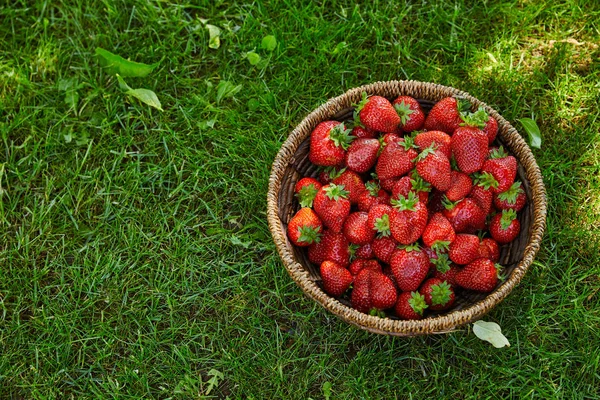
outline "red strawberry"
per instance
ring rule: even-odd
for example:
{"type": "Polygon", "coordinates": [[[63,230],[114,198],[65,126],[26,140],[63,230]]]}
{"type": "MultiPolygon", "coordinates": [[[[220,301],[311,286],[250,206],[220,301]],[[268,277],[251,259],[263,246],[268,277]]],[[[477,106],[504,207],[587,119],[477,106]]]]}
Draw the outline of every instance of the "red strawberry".
{"type": "Polygon", "coordinates": [[[313,248],[313,255],[311,260],[311,247],[309,247],[309,258],[312,263],[312,259],[321,259],[323,261],[333,261],[346,268],[350,263],[350,256],[349,243],[345,236],[341,233],[337,233],[330,230],[326,230],[321,238],[320,247],[313,248]]]}
{"type": "Polygon", "coordinates": [[[500,244],[504,244],[509,243],[515,239],[520,232],[520,224],[515,210],[510,209],[508,210],[504,210],[493,217],[491,221],[489,230],[492,237],[495,240],[500,244]]]}
{"type": "Polygon", "coordinates": [[[424,311],[428,306],[425,301],[424,296],[417,292],[402,292],[399,296],[397,302],[395,306],[395,311],[397,316],[402,319],[407,320],[417,320],[422,318],[424,311]]]}
{"type": "Polygon", "coordinates": [[[488,144],[492,145],[492,143],[495,139],[497,135],[498,129],[498,124],[496,120],[491,116],[489,116],[487,121],[485,125],[482,129],[482,130],[486,135],[488,139],[488,144]]]}
{"type": "Polygon", "coordinates": [[[390,132],[392,133],[384,133],[380,138],[381,143],[382,147],[384,147],[391,142],[395,142],[402,141],[402,133],[396,133],[390,132]]]}
{"type": "Polygon", "coordinates": [[[389,192],[392,192],[394,187],[396,184],[401,178],[396,177],[394,178],[384,179],[380,179],[379,181],[381,188],[389,192]]]}
{"type": "Polygon", "coordinates": [[[345,220],[350,213],[351,204],[347,198],[348,194],[343,185],[330,184],[322,187],[318,192],[314,200],[314,210],[321,219],[324,225],[335,232],[341,232],[345,220]]]}
{"type": "Polygon", "coordinates": [[[334,179],[340,176],[343,171],[345,171],[345,168],[333,167],[321,167],[318,177],[319,182],[323,185],[326,185],[333,182],[334,179]]]}
{"type": "Polygon", "coordinates": [[[351,302],[353,307],[357,310],[364,313],[368,313],[374,310],[383,310],[394,306],[397,299],[397,292],[392,281],[384,274],[372,268],[363,268],[355,278],[354,283],[354,287],[351,296],[351,302]]]}
{"type": "Polygon", "coordinates": [[[377,261],[372,259],[368,260],[361,259],[357,259],[352,262],[348,268],[349,272],[354,276],[358,275],[364,268],[370,268],[376,270],[380,272],[382,271],[381,265],[377,261]]]}
{"type": "Polygon", "coordinates": [[[391,237],[381,237],[379,238],[375,238],[372,243],[373,252],[378,259],[383,262],[389,264],[391,257],[393,253],[396,249],[398,245],[397,241],[391,237]]]}
{"type": "Polygon", "coordinates": [[[374,206],[369,210],[367,226],[371,229],[375,235],[375,232],[379,234],[379,236],[386,237],[390,236],[390,230],[389,219],[390,215],[393,211],[392,207],[388,205],[379,204],[374,206]]]}
{"type": "Polygon", "coordinates": [[[380,181],[392,178],[400,177],[406,174],[414,168],[414,160],[418,154],[412,145],[412,140],[409,136],[402,139],[390,139],[383,149],[378,159],[376,166],[376,172],[380,180],[380,181]]]}
{"type": "Polygon", "coordinates": [[[455,240],[455,232],[447,218],[444,217],[442,213],[435,213],[430,217],[426,227],[422,235],[423,243],[428,247],[430,247],[434,250],[447,248],[455,240]]]}
{"type": "Polygon", "coordinates": [[[361,195],[366,189],[365,185],[361,177],[356,172],[349,170],[344,170],[340,175],[333,180],[333,184],[344,186],[344,189],[349,192],[347,197],[352,205],[357,204],[359,199],[361,195]]]}
{"type": "Polygon", "coordinates": [[[289,222],[287,232],[289,237],[293,244],[300,247],[304,247],[320,241],[320,236],[323,228],[323,224],[315,212],[310,208],[305,207],[300,209],[292,218],[289,222]]]}
{"type": "Polygon", "coordinates": [[[415,170],[410,176],[405,176],[399,179],[395,184],[392,190],[392,198],[399,199],[400,196],[407,197],[410,192],[414,192],[422,203],[426,204],[428,199],[429,193],[431,190],[431,185],[423,180],[415,170]]]}
{"type": "Polygon", "coordinates": [[[467,197],[455,204],[448,204],[447,209],[443,211],[444,216],[449,220],[456,233],[461,233],[465,232],[470,233],[475,232],[476,230],[485,228],[485,221],[486,215],[473,199],[467,197]]]}
{"type": "Polygon", "coordinates": [[[467,196],[471,192],[473,184],[471,178],[466,174],[461,172],[455,171],[451,171],[451,185],[445,193],[448,200],[454,202],[459,200],[467,196]]]}
{"type": "Polygon", "coordinates": [[[379,184],[375,181],[370,181],[365,184],[366,190],[359,196],[358,203],[358,208],[360,211],[364,211],[368,212],[373,205],[380,204],[385,204],[390,205],[390,195],[384,190],[380,188],[379,184]]]}
{"type": "Polygon", "coordinates": [[[460,125],[464,121],[461,117],[461,113],[468,111],[470,107],[470,103],[465,100],[458,100],[452,97],[448,97],[443,99],[442,99],[433,106],[426,119],[424,125],[425,129],[429,131],[442,131],[451,135],[460,125]]]}
{"type": "Polygon", "coordinates": [[[437,190],[433,189],[429,197],[428,204],[429,214],[433,214],[437,212],[445,212],[446,208],[443,201],[445,197],[444,193],[437,190]]]}
{"type": "Polygon", "coordinates": [[[527,201],[526,195],[523,189],[522,190],[521,182],[517,181],[506,191],[501,193],[495,194],[493,198],[493,202],[496,209],[501,210],[512,209],[518,212],[524,207],[527,201]]]}
{"type": "Polygon", "coordinates": [[[374,257],[375,257],[371,243],[367,243],[367,244],[361,246],[357,246],[353,251],[351,248],[351,256],[358,259],[370,259],[374,257]]]}
{"type": "Polygon", "coordinates": [[[498,243],[493,239],[489,238],[485,238],[480,242],[479,249],[479,258],[487,258],[495,262],[499,261],[500,255],[498,243]]]}
{"type": "Polygon", "coordinates": [[[433,271],[435,268],[435,263],[438,259],[441,254],[445,255],[445,253],[440,252],[440,254],[431,248],[431,247],[426,246],[422,248],[422,250],[426,255],[430,261],[430,271],[433,271]]]}
{"type": "Polygon", "coordinates": [[[322,262],[326,260],[325,248],[323,244],[323,239],[329,235],[331,235],[333,232],[329,230],[325,230],[323,234],[320,242],[316,242],[312,244],[308,247],[308,257],[310,262],[316,265],[321,265],[322,262]]]}
{"type": "Polygon", "coordinates": [[[364,245],[370,243],[375,236],[375,231],[369,226],[368,221],[369,214],[365,212],[353,212],[346,219],[343,226],[343,232],[349,242],[360,245],[364,245]]]}
{"type": "Polygon", "coordinates": [[[418,292],[423,295],[426,303],[431,310],[444,310],[449,308],[454,304],[455,298],[454,292],[450,284],[447,282],[437,278],[430,278],[424,282],[418,292]]]}
{"type": "Polygon", "coordinates": [[[339,297],[349,288],[353,281],[353,277],[347,269],[332,261],[324,261],[320,267],[320,272],[325,292],[335,297],[339,297]]]}
{"type": "Polygon", "coordinates": [[[438,259],[435,260],[435,266],[434,277],[448,282],[452,287],[456,287],[456,281],[455,277],[457,273],[460,269],[458,265],[454,263],[450,263],[446,254],[441,254],[438,259]]]}
{"type": "Polygon", "coordinates": [[[483,258],[479,258],[466,266],[456,274],[456,281],[458,285],[466,289],[482,292],[490,292],[495,288],[498,282],[498,272],[501,267],[490,260],[483,258]]]}
{"type": "Polygon", "coordinates": [[[435,144],[432,144],[431,146],[422,151],[416,159],[416,168],[419,174],[425,181],[429,182],[432,186],[441,191],[446,191],[452,184],[450,161],[442,152],[434,149],[435,144]]]}
{"type": "Polygon", "coordinates": [[[425,117],[423,110],[417,100],[409,96],[399,96],[392,103],[400,118],[400,126],[404,132],[410,132],[421,129],[424,123],[425,117]]]}
{"type": "Polygon", "coordinates": [[[344,161],[346,150],[349,146],[353,138],[345,128],[344,124],[337,121],[323,121],[315,128],[311,134],[310,143],[309,158],[312,163],[316,165],[327,166],[334,166],[341,165],[344,161]]]}
{"type": "Polygon", "coordinates": [[[429,272],[429,266],[430,262],[428,256],[415,245],[395,250],[390,260],[390,266],[395,277],[399,288],[403,291],[412,291],[417,290],[429,272]]]}
{"type": "Polygon", "coordinates": [[[397,199],[392,199],[392,203],[394,207],[389,218],[390,230],[393,237],[400,243],[406,245],[416,242],[421,236],[427,224],[428,214],[427,208],[423,203],[419,202],[414,193],[410,192],[408,196],[397,199]]]}
{"type": "Polygon", "coordinates": [[[358,125],[355,125],[351,132],[352,136],[356,137],[357,139],[362,138],[374,138],[377,136],[377,132],[375,130],[358,125]]]}
{"type": "Polygon", "coordinates": [[[346,164],[349,169],[359,173],[363,173],[369,171],[375,164],[377,160],[377,157],[380,146],[379,140],[372,138],[366,138],[362,139],[358,139],[354,140],[348,149],[345,158],[346,164]]]}
{"type": "Polygon", "coordinates": [[[457,234],[455,240],[450,244],[448,256],[456,264],[464,265],[468,264],[478,258],[479,258],[479,239],[476,235],[466,234],[457,234]]]}
{"type": "Polygon", "coordinates": [[[440,131],[427,131],[419,133],[415,136],[414,141],[415,145],[420,149],[423,150],[429,147],[433,144],[436,145],[438,150],[445,154],[448,159],[450,159],[452,154],[451,147],[451,137],[444,132],[440,131]]]}
{"type": "Polygon", "coordinates": [[[517,168],[517,162],[514,157],[506,154],[501,147],[500,149],[492,154],[491,158],[486,161],[485,162],[481,170],[482,172],[491,174],[498,183],[498,185],[491,188],[493,193],[499,193],[507,191],[512,185],[516,176],[517,168]]]}
{"type": "Polygon", "coordinates": [[[366,127],[376,131],[387,132],[394,132],[400,123],[400,118],[391,103],[386,98],[379,96],[373,96],[367,97],[366,93],[363,92],[363,99],[357,107],[355,111],[359,117],[362,124],[366,127]]]}
{"type": "Polygon", "coordinates": [[[491,209],[492,203],[492,196],[493,198],[492,192],[488,189],[486,189],[482,186],[478,185],[474,185],[470,192],[469,196],[483,211],[485,215],[489,214],[491,209]]]}
{"type": "Polygon", "coordinates": [[[451,143],[452,152],[460,170],[466,174],[470,174],[480,170],[486,160],[488,149],[487,138],[483,132],[478,128],[465,126],[457,129],[452,136],[451,143]]]}
{"type": "Polygon", "coordinates": [[[308,177],[304,177],[297,182],[295,186],[295,193],[297,197],[301,207],[312,207],[313,201],[315,196],[318,191],[322,186],[319,181],[313,178],[308,177]]]}

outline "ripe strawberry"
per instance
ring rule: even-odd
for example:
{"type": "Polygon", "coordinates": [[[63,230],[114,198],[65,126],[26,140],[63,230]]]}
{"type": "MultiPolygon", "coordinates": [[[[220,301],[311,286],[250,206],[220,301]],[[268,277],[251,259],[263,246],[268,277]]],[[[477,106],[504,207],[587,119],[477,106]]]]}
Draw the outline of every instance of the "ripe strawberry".
{"type": "Polygon", "coordinates": [[[452,183],[450,160],[441,151],[435,150],[435,144],[432,144],[431,146],[422,151],[416,159],[416,168],[418,173],[425,181],[429,182],[432,186],[441,191],[445,191],[448,190],[452,183]]]}
{"type": "Polygon", "coordinates": [[[393,211],[392,207],[388,205],[379,204],[374,206],[369,210],[367,226],[375,235],[375,232],[379,234],[380,237],[386,237],[390,236],[390,230],[389,219],[390,215],[393,211]]]}
{"type": "Polygon", "coordinates": [[[310,143],[309,158],[312,163],[316,165],[327,166],[334,166],[341,165],[344,161],[346,150],[349,146],[353,138],[345,128],[344,124],[337,121],[323,121],[315,128],[311,134],[310,143]]]}
{"type": "Polygon", "coordinates": [[[445,196],[443,192],[433,189],[429,197],[427,206],[431,215],[437,212],[445,212],[446,210],[444,203],[445,196]]]}
{"type": "Polygon", "coordinates": [[[323,224],[315,212],[310,208],[306,207],[300,209],[292,218],[289,222],[287,232],[289,237],[293,244],[300,247],[304,247],[320,241],[320,236],[323,229],[323,224]]]}
{"type": "Polygon", "coordinates": [[[380,272],[382,272],[381,265],[377,261],[372,259],[368,260],[361,259],[357,259],[352,262],[348,268],[348,269],[352,276],[356,276],[365,268],[370,268],[380,272]]]}
{"type": "Polygon", "coordinates": [[[361,122],[365,127],[382,132],[394,132],[400,123],[400,118],[391,103],[386,98],[379,96],[373,96],[367,97],[366,93],[363,92],[363,98],[357,107],[355,111],[359,117],[361,122]]]}
{"type": "Polygon", "coordinates": [[[364,139],[357,139],[352,142],[346,153],[345,160],[347,167],[351,170],[359,173],[363,173],[368,171],[376,164],[378,152],[380,148],[380,144],[379,140],[372,138],[370,139],[366,138],[364,139]]]}
{"type": "Polygon", "coordinates": [[[367,243],[367,244],[361,246],[355,245],[351,245],[350,247],[350,251],[351,259],[370,259],[375,257],[375,255],[373,251],[371,243],[367,243]]]}
{"type": "Polygon", "coordinates": [[[433,276],[444,281],[447,281],[452,287],[456,287],[456,281],[455,277],[457,273],[460,269],[458,265],[454,263],[450,263],[447,255],[443,254],[440,254],[439,258],[435,260],[435,268],[433,276]]]}
{"type": "Polygon", "coordinates": [[[391,138],[381,152],[376,165],[376,172],[380,180],[380,181],[392,178],[400,177],[406,174],[414,168],[414,160],[418,154],[413,147],[412,138],[406,137],[403,139],[397,139],[391,138]]]}
{"type": "Polygon", "coordinates": [[[488,139],[488,144],[492,145],[492,143],[495,139],[497,135],[498,129],[498,124],[496,120],[496,119],[491,116],[489,116],[484,127],[483,126],[482,130],[486,135],[488,139]]]}
{"type": "Polygon", "coordinates": [[[435,263],[438,259],[441,254],[446,255],[441,250],[439,255],[435,250],[434,251],[431,247],[425,246],[421,249],[426,255],[430,261],[430,271],[431,271],[435,270],[435,263]]]}
{"type": "Polygon", "coordinates": [[[483,258],[479,258],[466,266],[456,274],[456,281],[458,285],[466,289],[482,292],[490,292],[495,288],[499,280],[498,275],[501,266],[488,259],[483,258]]]}
{"type": "Polygon", "coordinates": [[[365,184],[366,191],[359,196],[358,203],[358,210],[368,212],[370,208],[377,204],[385,204],[390,205],[390,195],[384,190],[380,188],[379,184],[375,181],[370,181],[365,184]]]}
{"type": "Polygon", "coordinates": [[[407,320],[417,320],[422,318],[424,311],[428,306],[425,301],[424,296],[417,292],[402,292],[399,296],[395,306],[395,311],[397,316],[402,319],[407,320]]]}
{"type": "Polygon", "coordinates": [[[400,118],[400,123],[399,125],[404,132],[410,132],[421,129],[424,123],[425,117],[423,110],[417,100],[409,96],[399,96],[392,103],[400,118]]]}
{"type": "Polygon", "coordinates": [[[318,242],[319,247],[312,245],[308,248],[309,252],[309,260],[313,262],[313,259],[317,260],[321,259],[321,263],[324,261],[333,261],[342,266],[343,267],[347,267],[350,263],[350,256],[349,243],[345,236],[341,233],[337,233],[327,229],[322,236],[320,244],[318,242]],[[313,255],[311,259],[311,247],[313,255]]]}
{"type": "Polygon", "coordinates": [[[309,177],[304,177],[296,183],[294,192],[299,202],[301,207],[312,207],[313,201],[315,196],[318,191],[322,186],[319,181],[313,178],[309,177]]]}
{"type": "Polygon", "coordinates": [[[353,281],[353,277],[347,269],[332,261],[324,261],[320,267],[320,272],[324,290],[327,293],[334,297],[339,297],[349,288],[353,281]]]}
{"type": "Polygon", "coordinates": [[[443,212],[444,216],[449,220],[456,233],[472,233],[477,230],[485,228],[485,223],[486,215],[473,199],[467,197],[459,201],[455,204],[451,203],[446,205],[446,208],[443,212]]]}
{"type": "Polygon", "coordinates": [[[396,142],[401,141],[403,140],[402,135],[402,133],[398,133],[390,132],[388,133],[384,133],[380,138],[380,140],[382,148],[386,146],[391,142],[396,142]]]}
{"type": "Polygon", "coordinates": [[[419,249],[417,245],[413,245],[395,250],[390,260],[390,266],[395,277],[399,288],[403,291],[412,291],[417,290],[429,272],[429,259],[424,252],[419,249]]]}
{"type": "Polygon", "coordinates": [[[343,232],[349,242],[360,245],[364,245],[370,243],[375,236],[375,231],[369,226],[368,221],[369,214],[365,212],[353,212],[346,219],[343,226],[343,232]]]}
{"type": "Polygon", "coordinates": [[[425,131],[417,134],[414,138],[414,143],[421,151],[429,147],[433,144],[436,144],[438,150],[445,154],[448,159],[450,159],[452,154],[451,147],[451,137],[443,131],[425,131]]]}
{"type": "Polygon", "coordinates": [[[340,176],[343,171],[345,171],[345,168],[333,167],[320,167],[319,176],[318,174],[318,179],[321,185],[326,185],[332,183],[334,179],[340,176]]]}
{"type": "Polygon", "coordinates": [[[481,240],[479,247],[479,258],[486,258],[491,260],[496,263],[500,257],[499,247],[497,242],[493,239],[489,238],[485,238],[481,240]]]}
{"type": "Polygon", "coordinates": [[[426,204],[428,199],[429,193],[431,190],[431,184],[423,180],[415,170],[410,176],[405,176],[399,179],[395,184],[392,190],[392,198],[399,199],[400,196],[407,197],[410,191],[418,195],[419,201],[426,204]]]}
{"type": "Polygon", "coordinates": [[[503,210],[512,209],[518,212],[524,207],[527,201],[526,195],[522,187],[521,182],[517,181],[506,191],[494,195],[493,200],[494,206],[499,210],[503,210]]]}
{"type": "Polygon", "coordinates": [[[394,306],[397,299],[397,292],[392,281],[383,273],[371,268],[363,268],[355,278],[354,283],[354,287],[351,296],[351,302],[353,307],[357,310],[364,313],[368,313],[375,309],[375,311],[379,310],[383,310],[394,306]]]}
{"type": "Polygon", "coordinates": [[[393,210],[389,218],[390,231],[393,237],[400,243],[406,245],[416,242],[421,236],[426,227],[428,216],[427,208],[423,203],[419,202],[414,193],[410,192],[408,196],[397,199],[392,199],[393,210]]]}
{"type": "Polygon", "coordinates": [[[455,202],[467,196],[471,192],[473,184],[471,178],[467,174],[457,171],[451,171],[451,185],[445,193],[446,196],[449,201],[455,202]]]}
{"type": "Polygon", "coordinates": [[[345,220],[350,213],[351,204],[347,198],[348,194],[343,185],[337,185],[332,183],[321,188],[318,192],[314,200],[314,210],[321,219],[324,225],[335,232],[341,232],[345,220]]]}
{"type": "Polygon", "coordinates": [[[517,168],[517,162],[514,157],[506,154],[501,146],[501,148],[492,154],[490,159],[485,162],[482,168],[482,172],[491,174],[498,183],[498,185],[491,188],[493,193],[499,193],[507,191],[512,185],[516,176],[517,168]]]}
{"type": "Polygon", "coordinates": [[[389,264],[392,255],[398,246],[398,242],[394,238],[390,237],[382,237],[373,239],[372,245],[373,251],[376,257],[381,261],[387,264],[389,264]]]}
{"type": "Polygon", "coordinates": [[[468,111],[470,107],[470,103],[465,100],[458,100],[452,97],[447,97],[437,102],[430,111],[424,123],[424,128],[429,131],[442,131],[448,134],[452,135],[454,131],[458,128],[463,121],[461,114],[468,111]]]}
{"type": "Polygon", "coordinates": [[[478,128],[465,126],[457,129],[452,136],[451,143],[452,152],[459,168],[463,173],[470,174],[480,170],[486,160],[488,148],[487,138],[483,132],[478,128]]]}
{"type": "Polygon", "coordinates": [[[360,197],[362,193],[366,190],[365,185],[361,177],[355,172],[347,169],[342,171],[340,175],[333,180],[334,185],[342,185],[347,192],[348,190],[348,199],[352,205],[357,204],[360,197]]]}
{"type": "Polygon", "coordinates": [[[358,125],[355,125],[351,132],[352,136],[356,137],[357,139],[362,138],[374,138],[377,136],[377,132],[375,130],[358,125]]]}
{"type": "Polygon", "coordinates": [[[485,189],[482,185],[474,185],[470,192],[469,196],[483,211],[485,215],[489,214],[491,209],[492,203],[492,197],[493,197],[492,193],[489,189],[485,189]]]}
{"type": "Polygon", "coordinates": [[[450,259],[457,264],[464,265],[468,264],[478,258],[479,258],[479,239],[476,235],[466,234],[458,234],[455,239],[450,245],[448,254],[450,259]]]}
{"type": "Polygon", "coordinates": [[[442,213],[435,213],[430,217],[422,236],[423,242],[427,247],[431,247],[434,251],[440,249],[447,249],[450,244],[455,240],[455,232],[447,218],[444,217],[442,213]]]}
{"type": "Polygon", "coordinates": [[[388,192],[392,192],[396,183],[402,178],[398,177],[393,178],[385,179],[380,179],[379,181],[381,188],[387,191],[388,192]]]}
{"type": "Polygon", "coordinates": [[[329,230],[325,230],[321,238],[321,242],[316,242],[308,246],[308,257],[310,262],[316,265],[321,265],[322,262],[326,260],[325,248],[323,244],[323,239],[329,235],[334,232],[329,230]]]}
{"type": "Polygon", "coordinates": [[[426,304],[428,305],[431,310],[444,310],[449,308],[454,304],[455,298],[454,292],[450,284],[447,282],[437,278],[430,278],[424,282],[419,291],[420,294],[424,296],[426,304]]]}
{"type": "Polygon", "coordinates": [[[491,221],[489,230],[492,237],[495,240],[500,244],[504,244],[509,243],[515,239],[520,232],[520,224],[515,210],[510,209],[508,210],[504,210],[493,217],[491,221]]]}

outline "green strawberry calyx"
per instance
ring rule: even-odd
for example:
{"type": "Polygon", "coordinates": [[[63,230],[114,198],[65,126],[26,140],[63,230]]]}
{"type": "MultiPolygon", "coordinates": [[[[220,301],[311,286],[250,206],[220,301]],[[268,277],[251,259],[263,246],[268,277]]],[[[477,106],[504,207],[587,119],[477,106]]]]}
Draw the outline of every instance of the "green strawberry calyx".
{"type": "Polygon", "coordinates": [[[456,160],[454,156],[455,155],[452,155],[449,161],[450,161],[451,169],[453,171],[460,171],[460,169],[456,160]]]}
{"type": "Polygon", "coordinates": [[[488,114],[481,106],[477,111],[473,113],[469,112],[461,112],[460,115],[461,118],[464,122],[459,125],[463,126],[467,126],[480,128],[484,128],[489,118],[488,114]]]}
{"type": "Polygon", "coordinates": [[[419,200],[415,193],[411,191],[406,197],[401,195],[398,196],[398,199],[392,199],[391,202],[392,206],[402,211],[408,210],[411,211],[415,211],[415,208],[419,200]]]}
{"type": "Polygon", "coordinates": [[[472,106],[470,102],[465,98],[459,97],[455,97],[457,101],[457,110],[461,113],[465,113],[470,112],[471,106],[472,106]]]}
{"type": "Polygon", "coordinates": [[[445,305],[450,301],[452,293],[451,287],[447,281],[442,281],[444,282],[431,286],[431,293],[432,305],[445,305]]]}
{"type": "Polygon", "coordinates": [[[351,244],[348,246],[348,250],[350,257],[350,261],[354,260],[356,256],[355,257],[356,252],[360,247],[359,245],[355,244],[351,244]]]}
{"type": "Polygon", "coordinates": [[[389,215],[384,213],[381,217],[376,219],[374,225],[374,229],[379,233],[381,237],[389,237],[391,233],[390,230],[389,219],[389,215]]]}
{"type": "Polygon", "coordinates": [[[498,199],[502,201],[504,201],[510,204],[514,205],[516,202],[518,195],[524,192],[521,185],[522,185],[520,181],[516,181],[509,189],[504,192],[498,194],[498,199]]]}
{"type": "Polygon", "coordinates": [[[498,182],[492,174],[488,172],[482,172],[484,173],[475,174],[475,176],[474,183],[478,185],[483,187],[484,189],[488,190],[493,187],[493,188],[497,188],[499,184],[498,182]]]}
{"type": "Polygon", "coordinates": [[[358,127],[365,128],[361,121],[357,111],[355,110],[353,113],[353,120],[351,123],[352,127],[358,127]]]}
{"type": "Polygon", "coordinates": [[[413,243],[409,245],[398,245],[397,248],[403,250],[404,250],[407,252],[418,251],[422,250],[421,249],[418,243],[413,243]]]}
{"type": "Polygon", "coordinates": [[[445,208],[447,210],[451,210],[455,208],[458,203],[459,203],[464,200],[462,199],[458,200],[455,202],[450,201],[446,196],[447,195],[443,195],[442,198],[442,204],[445,208]]]}
{"type": "Polygon", "coordinates": [[[313,183],[307,185],[302,187],[296,195],[301,206],[302,207],[312,207],[314,199],[318,191],[318,190],[313,183]]]}
{"type": "Polygon", "coordinates": [[[386,316],[385,312],[376,308],[372,308],[369,312],[369,315],[374,316],[376,316],[382,318],[386,318],[386,316]]]}
{"type": "Polygon", "coordinates": [[[414,169],[411,174],[411,178],[410,181],[412,186],[412,190],[417,192],[429,192],[433,189],[430,183],[425,181],[418,173],[416,169],[414,169]]]}
{"type": "Polygon", "coordinates": [[[348,191],[344,189],[344,185],[337,185],[332,183],[327,186],[328,187],[323,188],[327,197],[331,200],[338,201],[336,200],[343,199],[347,199],[349,194],[349,192],[348,191]]]}
{"type": "Polygon", "coordinates": [[[365,185],[365,187],[371,196],[377,197],[381,188],[380,187],[380,186],[377,182],[373,181],[368,181],[365,185]]]}
{"type": "Polygon", "coordinates": [[[339,177],[346,169],[347,168],[344,168],[340,169],[334,166],[329,166],[327,167],[320,167],[319,170],[324,173],[328,175],[330,180],[333,180],[339,177]]]}
{"type": "Polygon", "coordinates": [[[410,150],[412,148],[418,148],[414,143],[414,138],[410,136],[407,135],[402,138],[402,139],[399,143],[406,151],[410,150]]]}
{"type": "Polygon", "coordinates": [[[507,157],[508,155],[504,149],[502,145],[498,148],[491,151],[489,158],[492,159],[499,159],[507,157]]]}
{"type": "Polygon", "coordinates": [[[504,282],[506,280],[506,276],[504,276],[501,272],[503,268],[503,266],[497,263],[495,263],[494,266],[497,272],[497,275],[498,279],[504,282]]]}
{"type": "Polygon", "coordinates": [[[334,143],[335,147],[341,147],[345,150],[347,150],[352,142],[356,138],[350,134],[351,130],[345,128],[344,124],[340,123],[334,127],[329,131],[329,137],[334,143]]]}
{"type": "Polygon", "coordinates": [[[403,101],[402,102],[395,104],[394,103],[394,107],[399,116],[401,120],[401,124],[404,126],[409,120],[410,122],[410,115],[416,112],[409,107],[411,106],[403,101]]]}
{"type": "Polygon", "coordinates": [[[357,104],[355,106],[355,112],[358,117],[359,122],[360,121],[360,117],[359,115],[361,111],[369,101],[369,98],[366,92],[363,91],[361,95],[361,101],[357,104]]]}
{"type": "Polygon", "coordinates": [[[298,227],[299,237],[297,241],[300,242],[312,244],[313,243],[319,243],[321,234],[321,227],[317,226],[318,227],[306,225],[298,227]]]}
{"type": "Polygon", "coordinates": [[[408,302],[410,306],[413,310],[416,313],[422,316],[424,311],[428,306],[425,301],[425,297],[419,293],[417,292],[412,292],[411,297],[408,301],[408,302]]]}
{"type": "Polygon", "coordinates": [[[450,270],[450,262],[447,254],[439,254],[438,252],[438,258],[436,259],[431,259],[431,261],[435,266],[437,271],[441,273],[445,273],[450,270]]]}
{"type": "Polygon", "coordinates": [[[417,156],[413,162],[418,162],[424,160],[428,155],[433,154],[434,154],[437,148],[437,144],[433,142],[430,146],[421,151],[421,153],[417,156]]]}
{"type": "Polygon", "coordinates": [[[436,240],[431,246],[432,249],[437,252],[447,251],[449,249],[450,241],[448,241],[436,240]]]}
{"type": "Polygon", "coordinates": [[[502,213],[500,220],[501,229],[503,230],[507,230],[515,219],[516,219],[517,215],[516,211],[513,209],[509,209],[507,210],[503,210],[502,213]]]}

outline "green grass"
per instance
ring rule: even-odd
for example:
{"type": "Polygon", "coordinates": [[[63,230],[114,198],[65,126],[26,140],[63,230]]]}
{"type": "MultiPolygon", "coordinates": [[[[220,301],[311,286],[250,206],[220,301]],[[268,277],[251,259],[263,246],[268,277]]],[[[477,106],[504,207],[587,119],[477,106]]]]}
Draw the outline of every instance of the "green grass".
{"type": "Polygon", "coordinates": [[[532,1],[374,2],[355,7],[342,2],[201,2],[200,6],[159,1],[14,1],[0,9],[0,398],[198,398],[207,395],[212,368],[224,374],[209,396],[263,399],[323,397],[323,383],[332,383],[332,398],[600,398],[600,121],[598,117],[600,66],[600,7],[596,1],[532,1]],[[266,222],[266,195],[271,162],[291,129],[313,108],[350,88],[388,78],[432,81],[464,89],[499,110],[510,121],[534,116],[543,131],[543,149],[534,151],[548,188],[548,225],[540,254],[520,286],[485,318],[499,323],[513,346],[498,350],[476,338],[468,327],[449,335],[409,338],[375,336],[347,325],[309,300],[288,276],[274,248],[266,222]],[[162,62],[147,78],[127,78],[128,85],[155,90],[165,110],[161,113],[123,95],[115,79],[100,68],[93,51],[99,46],[142,63],[162,62]],[[220,49],[210,49],[200,17],[222,28],[220,49]],[[78,107],[68,107],[58,82],[77,79],[78,107]],[[222,79],[244,87],[239,93],[216,104],[216,87],[222,79]],[[272,54],[260,48],[262,37],[274,34],[279,44],[272,54]],[[266,62],[253,67],[243,56],[254,48],[266,62]]]}

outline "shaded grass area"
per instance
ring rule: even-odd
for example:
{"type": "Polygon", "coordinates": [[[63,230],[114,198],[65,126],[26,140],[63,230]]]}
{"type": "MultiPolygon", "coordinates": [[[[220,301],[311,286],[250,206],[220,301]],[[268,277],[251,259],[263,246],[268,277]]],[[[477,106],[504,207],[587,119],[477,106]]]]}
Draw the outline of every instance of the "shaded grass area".
{"type": "Polygon", "coordinates": [[[446,398],[600,398],[600,180],[598,100],[600,9],[595,1],[430,2],[409,4],[377,1],[355,7],[339,1],[172,4],[155,1],[16,1],[0,10],[0,344],[0,398],[196,398],[209,395],[221,398],[323,398],[323,383],[332,383],[332,398],[421,398],[429,395],[446,398]],[[350,327],[308,300],[288,276],[275,251],[266,222],[265,198],[271,162],[285,137],[304,115],[327,99],[364,83],[390,79],[433,81],[465,90],[499,110],[509,121],[534,116],[543,131],[543,148],[535,151],[548,191],[549,208],[547,233],[536,261],[520,286],[485,318],[499,323],[513,346],[498,351],[477,339],[467,327],[450,335],[410,338],[383,338],[350,327]],[[93,55],[97,45],[142,63],[162,62],[149,77],[127,79],[131,86],[155,90],[164,106],[161,113],[123,95],[115,79],[100,69],[93,55]],[[216,87],[222,79],[244,87],[236,96],[216,102],[216,87]],[[210,50],[202,18],[221,28],[221,47],[210,50]],[[69,107],[60,84],[76,81],[77,107],[69,107]],[[259,48],[263,36],[273,34],[279,42],[273,54],[259,48]],[[243,56],[254,49],[264,61],[252,67],[243,56]],[[212,368],[224,374],[215,387],[208,385],[212,368]]]}

